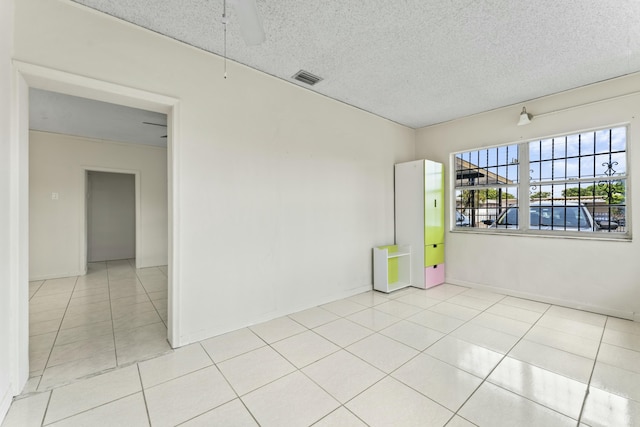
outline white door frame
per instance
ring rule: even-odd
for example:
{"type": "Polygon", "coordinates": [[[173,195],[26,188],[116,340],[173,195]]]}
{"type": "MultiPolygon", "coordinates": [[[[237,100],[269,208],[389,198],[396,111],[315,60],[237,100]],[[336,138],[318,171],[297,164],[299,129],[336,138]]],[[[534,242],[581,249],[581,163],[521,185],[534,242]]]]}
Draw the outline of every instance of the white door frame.
{"type": "Polygon", "coordinates": [[[13,65],[13,94],[11,102],[12,122],[10,148],[11,155],[10,170],[11,183],[10,200],[11,211],[10,216],[10,243],[13,250],[9,261],[11,296],[11,332],[8,345],[12,349],[11,360],[11,382],[14,386],[14,396],[22,391],[29,375],[28,287],[29,277],[29,232],[28,228],[29,214],[29,88],[37,88],[167,114],[168,221],[168,339],[173,348],[180,346],[179,279],[180,264],[178,247],[179,237],[179,212],[177,208],[179,197],[179,149],[180,101],[174,98],[14,60],[13,65]]]}
{"type": "Polygon", "coordinates": [[[103,172],[134,175],[135,207],[135,250],[136,268],[139,266],[138,261],[141,257],[141,243],[142,239],[141,214],[141,190],[140,171],[136,170],[102,167],[82,166],[81,187],[83,191],[83,195],[81,205],[81,212],[83,220],[83,228],[80,234],[82,236],[80,254],[81,258],[80,263],[86,273],[88,258],[88,222],[87,187],[87,178],[89,172],[103,172]]]}

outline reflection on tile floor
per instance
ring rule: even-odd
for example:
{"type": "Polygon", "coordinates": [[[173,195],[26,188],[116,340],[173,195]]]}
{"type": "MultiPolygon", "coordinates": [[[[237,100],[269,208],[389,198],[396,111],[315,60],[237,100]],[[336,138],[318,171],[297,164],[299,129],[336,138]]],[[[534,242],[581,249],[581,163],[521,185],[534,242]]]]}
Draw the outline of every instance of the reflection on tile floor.
{"type": "MultiPolygon", "coordinates": [[[[148,360],[138,362],[15,400],[2,427],[35,425],[220,426],[547,426],[640,426],[640,324],[596,314],[446,284],[430,290],[406,289],[389,295],[369,292],[195,343],[148,360]]],[[[160,334],[163,321],[148,322],[152,312],[166,319],[166,296],[160,289],[158,271],[138,271],[139,284],[126,266],[116,264],[113,271],[95,269],[96,281],[61,279],[57,287],[83,303],[71,304],[45,284],[34,284],[34,298],[50,298],[33,304],[48,308],[35,311],[40,334],[32,346],[33,355],[47,354],[40,389],[49,369],[59,375],[67,364],[78,364],[86,355],[98,367],[138,358],[136,343],[160,334]],[[83,315],[92,317],[91,327],[75,324],[83,315]],[[132,313],[125,306],[139,307],[132,313]],[[108,285],[97,286],[108,278],[108,285]],[[113,333],[113,340],[102,338],[113,333]]]]}
{"type": "Polygon", "coordinates": [[[165,267],[135,269],[135,259],[94,263],[89,263],[87,275],[34,282],[30,283],[30,377],[29,391],[44,391],[83,377],[167,352],[170,348],[167,342],[167,276],[165,267]]]}

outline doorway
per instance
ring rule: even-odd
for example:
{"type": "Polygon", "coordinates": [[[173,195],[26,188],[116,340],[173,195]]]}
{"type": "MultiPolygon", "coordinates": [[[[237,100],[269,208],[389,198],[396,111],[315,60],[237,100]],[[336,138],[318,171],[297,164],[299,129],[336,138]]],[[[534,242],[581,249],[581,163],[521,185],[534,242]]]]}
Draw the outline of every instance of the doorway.
{"type": "Polygon", "coordinates": [[[106,261],[130,259],[135,258],[136,250],[135,234],[136,230],[136,204],[135,175],[131,174],[103,172],[88,170],[86,174],[86,210],[87,232],[87,263],[106,261]]]}
{"type": "Polygon", "coordinates": [[[177,302],[174,297],[177,293],[173,288],[178,284],[172,278],[177,276],[176,261],[176,252],[173,244],[177,235],[177,228],[174,223],[175,209],[172,202],[175,194],[176,151],[172,145],[174,136],[177,135],[177,113],[178,101],[172,98],[122,86],[28,64],[14,61],[17,95],[13,100],[12,111],[16,113],[12,132],[16,137],[12,144],[12,151],[16,161],[11,164],[11,174],[15,177],[11,202],[14,207],[13,216],[14,231],[10,237],[12,246],[16,249],[10,261],[12,268],[12,293],[14,297],[14,310],[10,313],[13,326],[8,345],[14,349],[10,366],[14,394],[19,394],[27,382],[29,375],[29,184],[29,88],[50,90],[66,94],[167,114],[167,139],[168,223],[168,266],[160,270],[165,274],[167,286],[166,298],[167,306],[166,322],[168,330],[165,334],[174,348],[180,345],[177,324],[173,319],[177,319],[177,302]]]}

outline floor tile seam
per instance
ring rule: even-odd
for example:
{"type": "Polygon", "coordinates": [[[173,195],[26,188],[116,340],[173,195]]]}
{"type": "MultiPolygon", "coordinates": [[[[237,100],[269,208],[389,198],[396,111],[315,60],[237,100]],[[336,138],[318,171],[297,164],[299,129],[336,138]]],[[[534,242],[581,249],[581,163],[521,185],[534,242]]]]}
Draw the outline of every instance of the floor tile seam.
{"type": "MultiPolygon", "coordinates": [[[[362,324],[350,319],[346,319],[351,321],[356,324],[365,328],[375,333],[394,325],[404,320],[406,319],[404,319],[396,317],[392,315],[388,315],[393,317],[398,320],[396,320],[392,323],[382,328],[377,330],[363,324],[362,324]]],[[[386,314],[388,313],[383,313],[386,314]]]]}
{"type": "MultiPolygon", "coordinates": [[[[230,389],[235,395],[235,398],[228,401],[206,411],[190,419],[195,418],[213,410],[236,399],[240,401],[250,415],[254,420],[258,426],[260,425],[254,415],[249,409],[241,398],[241,397],[234,387],[232,385],[229,380],[224,374],[218,365],[213,359],[211,355],[207,352],[203,345],[201,341],[197,342],[198,343],[211,362],[213,364],[207,367],[215,366],[217,371],[224,380],[230,389]]],[[[185,423],[190,420],[186,420],[181,424],[185,423]]]]}
{"type": "Polygon", "coordinates": [[[256,325],[252,325],[247,327],[251,330],[251,332],[258,336],[265,344],[265,345],[270,346],[277,343],[285,340],[302,334],[308,331],[311,331],[311,329],[305,327],[306,330],[304,331],[297,332],[283,338],[280,338],[275,341],[271,342],[268,342],[256,332],[251,329],[251,326],[255,326],[256,325]]]}
{"type": "Polygon", "coordinates": [[[50,393],[49,394],[49,396],[47,400],[47,404],[45,405],[45,409],[43,412],[40,422],[39,426],[44,426],[44,422],[46,418],[46,415],[49,409],[49,404],[50,406],[52,396],[53,394],[53,390],[50,390],[46,392],[50,393]]]}
{"type": "MultiPolygon", "coordinates": [[[[47,369],[50,368],[57,367],[69,363],[85,361],[92,359],[103,354],[107,353],[111,351],[111,349],[105,349],[107,350],[98,351],[96,352],[91,354],[91,356],[87,357],[81,357],[77,359],[75,359],[69,360],[52,365],[47,365],[47,369]]],[[[115,342],[114,344],[114,350],[115,348],[115,342]]]]}
{"type": "Polygon", "coordinates": [[[65,296],[68,295],[69,299],[72,299],[73,290],[69,291],[61,291],[53,292],[42,294],[37,294],[33,296],[38,299],[43,298],[48,298],[53,297],[53,298],[65,296]]]}
{"type": "MultiPolygon", "coordinates": [[[[337,346],[338,348],[334,350],[320,358],[312,361],[302,366],[298,367],[293,361],[288,358],[281,352],[272,346],[271,347],[272,349],[298,370],[301,370],[334,354],[339,352],[339,351],[343,350],[343,348],[336,345],[337,344],[332,343],[332,344],[337,346]]],[[[320,337],[323,338],[324,340],[324,337],[320,337]]]]}
{"type": "MultiPolygon", "coordinates": [[[[520,394],[503,386],[490,381],[488,383],[508,393],[512,394],[538,406],[556,413],[564,417],[571,419],[572,421],[576,421],[576,425],[579,427],[580,423],[579,419],[544,404],[540,402],[536,401],[529,397],[520,394]]],[[[488,381],[483,381],[482,385],[488,381]]],[[[476,389],[472,395],[478,390],[476,389]]],[[[464,403],[466,404],[469,399],[464,403]]]]}
{"type": "Polygon", "coordinates": [[[590,392],[591,384],[595,370],[597,362],[600,349],[602,344],[602,340],[605,332],[609,317],[607,316],[605,319],[605,323],[602,332],[600,340],[596,353],[593,359],[593,363],[584,396],[582,404],[580,410],[578,418],[578,425],[580,425],[588,397],[590,392]]]}
{"type": "MultiPolygon", "coordinates": [[[[379,371],[383,373],[383,377],[361,391],[343,403],[335,396],[333,394],[314,379],[304,372],[302,369],[297,369],[298,372],[318,387],[324,392],[338,403],[339,407],[344,406],[349,402],[362,393],[372,387],[383,379],[389,375],[376,368],[379,371]]],[[[329,414],[327,414],[314,422],[316,423],[334,411],[331,411],[329,414]]],[[[305,368],[309,366],[308,364],[305,368]]],[[[337,408],[333,410],[337,410],[337,408]]]]}
{"type": "Polygon", "coordinates": [[[312,427],[336,412],[342,408],[343,409],[347,411],[362,423],[365,427],[370,427],[370,424],[366,423],[365,421],[352,411],[343,404],[341,404],[341,405],[330,412],[326,414],[319,419],[313,422],[310,426],[311,427],[312,427]]]}
{"type": "MultiPolygon", "coordinates": [[[[342,348],[342,349],[363,362],[371,366],[377,370],[381,372],[387,376],[391,376],[391,374],[421,355],[423,352],[415,349],[403,343],[400,343],[417,352],[418,353],[414,355],[400,365],[389,372],[387,372],[378,367],[374,365],[357,354],[350,350],[346,347],[342,348]]],[[[357,343],[355,342],[347,346],[349,347],[357,343]]],[[[387,337],[381,334],[379,334],[383,337],[387,337]]]]}
{"type": "Polygon", "coordinates": [[[34,292],[29,298],[29,301],[31,301],[31,299],[35,296],[42,286],[44,284],[45,280],[43,280],[34,292]]]}
{"type": "MultiPolygon", "coordinates": [[[[49,355],[45,364],[44,367],[38,387],[40,386],[40,382],[41,382],[48,367],[49,362],[51,358],[51,356],[55,347],[55,343],[57,340],[61,330],[62,330],[62,325],[64,322],[70,302],[70,298],[69,300],[66,307],[61,321],[56,332],[56,335],[53,341],[53,344],[49,353],[49,355]]],[[[74,287],[75,290],[75,285],[77,284],[78,278],[80,276],[75,276],[74,287]]]]}
{"type": "Polygon", "coordinates": [[[242,399],[243,397],[267,386],[292,374],[296,372],[296,371],[300,371],[296,366],[292,364],[287,361],[293,369],[280,376],[247,391],[241,394],[231,383],[227,377],[224,374],[220,368],[216,364],[216,368],[217,368],[238,398],[242,399]]]}
{"type": "MultiPolygon", "coordinates": [[[[519,338],[507,352],[503,354],[501,358],[494,366],[485,376],[480,383],[461,405],[455,413],[456,416],[458,413],[468,402],[481,387],[486,383],[488,379],[497,368],[505,359],[508,355],[524,338],[529,331],[534,327],[537,322],[541,317],[534,322],[521,338],[519,338]]],[[[514,394],[520,397],[520,395],[505,389],[506,391],[514,394]]],[[[526,399],[527,397],[521,396],[526,399]]],[[[548,307],[547,309],[547,310],[551,307],[548,307]]],[[[453,337],[457,339],[457,337],[453,337]]]]}
{"type": "MultiPolygon", "coordinates": [[[[226,362],[234,359],[238,357],[243,356],[254,351],[270,346],[270,345],[263,342],[264,344],[250,350],[248,350],[233,356],[216,362],[206,349],[205,350],[205,351],[209,357],[213,362],[213,363],[218,364],[226,362]]],[[[201,342],[203,341],[199,341],[199,343],[201,342]]]]}
{"type": "Polygon", "coordinates": [[[640,357],[640,350],[631,349],[626,347],[624,347],[614,343],[610,343],[606,341],[602,341],[602,344],[605,344],[609,346],[616,347],[616,349],[620,349],[630,351],[636,353],[638,353],[638,357],[640,357]]]}
{"type": "MultiPolygon", "coordinates": [[[[107,321],[108,320],[101,320],[97,321],[92,321],[88,323],[84,323],[78,326],[68,327],[62,327],[62,324],[60,330],[63,331],[67,330],[72,329],[83,326],[95,325],[95,324],[107,321]]],[[[64,320],[63,318],[63,324],[64,322],[65,318],[64,320]]],[[[71,315],[74,316],[76,315],[71,315]]]]}
{"type": "MultiPolygon", "coordinates": [[[[592,360],[595,360],[597,353],[592,356],[585,356],[584,354],[580,354],[574,351],[573,351],[568,350],[551,345],[537,341],[527,338],[525,333],[525,335],[522,339],[526,341],[530,342],[557,350],[572,354],[573,355],[592,360]]],[[[598,342],[598,349],[600,345],[598,342]]],[[[572,350],[573,350],[573,346],[572,345],[572,350]]]]}
{"type": "Polygon", "coordinates": [[[136,365],[137,370],[138,374],[138,377],[141,389],[141,391],[145,408],[145,411],[147,416],[147,420],[150,426],[152,425],[150,416],[149,409],[146,396],[145,389],[142,378],[140,366],[137,362],[136,365]]]}
{"type": "Polygon", "coordinates": [[[113,316],[113,306],[111,300],[112,300],[111,295],[111,279],[109,273],[109,267],[108,262],[105,262],[105,265],[107,273],[107,285],[109,296],[109,306],[111,325],[111,331],[114,343],[114,354],[116,367],[119,366],[118,359],[118,346],[116,338],[114,321],[113,316]]]}
{"type": "MultiPolygon", "coordinates": [[[[640,331],[636,332],[630,332],[618,329],[610,328],[609,327],[608,331],[620,333],[630,335],[636,337],[640,340],[640,331]]],[[[632,322],[637,323],[639,323],[632,320],[630,320],[632,322]]],[[[607,332],[607,330],[604,331],[607,332]]]]}
{"type": "MultiPolygon", "coordinates": [[[[468,323],[491,330],[492,331],[499,332],[519,339],[523,337],[526,332],[523,334],[516,334],[508,332],[498,329],[494,327],[486,326],[482,324],[476,322],[472,322],[473,319],[466,323],[468,323]]],[[[514,319],[504,318],[505,320],[509,320],[510,321],[514,319]]]]}
{"type": "MultiPolygon", "coordinates": [[[[508,352],[507,356],[517,361],[534,367],[542,370],[547,371],[564,378],[570,380],[586,385],[589,385],[583,380],[577,379],[569,376],[561,372],[557,372],[526,360],[522,360],[521,358],[514,356],[509,353],[508,352]]],[[[563,351],[563,350],[556,349],[556,350],[563,351]]],[[[576,354],[570,353],[569,354],[575,355],[576,354]]],[[[581,356],[586,359],[588,358],[581,356]]],[[[549,346],[544,346],[547,347],[549,346]]]]}
{"type": "Polygon", "coordinates": [[[350,300],[349,298],[344,298],[342,299],[341,299],[324,304],[315,307],[317,307],[322,308],[342,318],[346,318],[346,317],[372,307],[350,300]],[[341,314],[333,311],[327,308],[324,308],[324,306],[334,303],[340,301],[348,301],[352,303],[362,307],[362,308],[350,313],[346,314],[341,314]]]}
{"type": "MultiPolygon", "coordinates": [[[[89,412],[96,409],[110,404],[132,396],[142,392],[142,390],[137,390],[137,391],[124,395],[114,399],[107,402],[104,402],[100,404],[95,406],[72,414],[59,419],[54,420],[47,423],[46,424],[43,422],[42,426],[48,426],[54,423],[57,423],[61,421],[66,420],[81,414],[89,412]]],[[[52,394],[55,389],[51,390],[52,394]]],[[[146,400],[145,405],[146,407],[146,400]]]]}
{"type": "MultiPolygon", "coordinates": [[[[331,340],[330,338],[326,337],[318,332],[314,331],[315,332],[332,343],[338,346],[343,349],[354,344],[363,340],[378,332],[372,331],[371,330],[365,327],[354,322],[351,322],[365,329],[369,332],[372,332],[365,336],[354,341],[349,343],[346,347],[339,343],[336,342],[331,340]]],[[[344,319],[347,320],[349,319],[344,319]]]]}
{"type": "MultiPolygon", "coordinates": [[[[452,413],[451,417],[447,423],[454,417],[455,417],[459,409],[466,403],[467,399],[455,410],[450,409],[443,404],[437,401],[433,398],[427,395],[423,392],[412,386],[401,379],[393,375],[398,369],[389,374],[388,376],[393,379],[401,383],[407,387],[430,400],[434,403],[452,413]]],[[[480,379],[479,377],[475,376],[473,377],[480,379]]],[[[474,392],[478,389],[475,387],[474,392]]]]}
{"type": "MultiPolygon", "coordinates": [[[[212,361],[211,364],[199,368],[176,376],[159,382],[149,386],[145,386],[141,375],[141,382],[143,390],[150,390],[159,386],[163,385],[167,383],[187,376],[204,370],[213,367],[215,364],[217,369],[221,374],[219,367],[212,361]]],[[[138,365],[145,362],[133,362],[138,365]]],[[[154,358],[148,360],[154,360],[154,358]]],[[[138,369],[140,370],[140,366],[138,369]]]]}
{"type": "MultiPolygon", "coordinates": [[[[370,389],[386,379],[389,378],[399,381],[389,374],[364,361],[366,363],[375,368],[375,369],[383,374],[381,378],[375,381],[371,384],[348,399],[344,402],[340,402],[340,400],[332,394],[321,385],[308,375],[304,372],[300,370],[301,374],[303,375],[319,387],[330,396],[339,403],[339,405],[343,407],[352,413],[354,413],[345,406],[349,403],[370,389]]],[[[357,417],[355,413],[353,414],[357,417]]]]}
{"type": "MultiPolygon", "coordinates": [[[[420,349],[412,346],[397,339],[394,337],[381,333],[395,324],[376,332],[377,333],[385,337],[397,342],[397,343],[402,344],[421,353],[425,351],[434,344],[439,341],[447,335],[448,334],[445,334],[441,337],[425,348],[424,349],[420,349]]],[[[442,333],[441,332],[433,330],[434,331],[440,333],[442,333]]],[[[420,326],[422,325],[417,325],[420,326]]],[[[426,328],[429,329],[431,328],[426,328]]]]}
{"type": "MultiPolygon", "coordinates": [[[[166,325],[163,321],[162,321],[161,317],[160,320],[155,320],[149,323],[144,322],[143,324],[137,324],[134,326],[127,326],[115,328],[114,326],[113,331],[114,334],[121,333],[125,333],[128,331],[134,330],[135,329],[153,325],[160,323],[162,323],[165,327],[166,329],[166,325]]],[[[126,347],[130,347],[128,346],[123,346],[126,347]]]]}
{"type": "MultiPolygon", "coordinates": [[[[112,332],[111,331],[105,332],[101,332],[91,331],[89,338],[78,339],[73,341],[69,341],[69,342],[63,344],[59,344],[58,346],[62,346],[70,344],[88,339],[96,338],[102,336],[108,335],[112,332]]],[[[67,331],[74,328],[69,328],[67,329],[63,329],[60,331],[67,331]]],[[[102,323],[100,322],[95,322],[98,323],[102,323]]]]}
{"type": "MultiPolygon", "coordinates": [[[[540,311],[534,310],[527,308],[514,304],[510,304],[504,301],[510,296],[506,296],[505,298],[501,300],[501,303],[510,307],[526,310],[533,313],[546,313],[546,310],[550,307],[547,307],[544,311],[540,311]]],[[[534,301],[532,300],[528,300],[524,298],[520,298],[529,301],[534,301]]],[[[553,304],[546,304],[550,306],[553,304]]],[[[549,314],[550,317],[553,314],[549,314]]],[[[519,298],[520,297],[513,297],[515,298],[519,298]]],[[[557,316],[553,315],[555,316],[553,317],[559,317],[557,316]]],[[[538,302],[540,301],[536,301],[534,302],[538,302]]],[[[541,304],[545,304],[547,303],[543,303],[541,304]]]]}
{"type": "Polygon", "coordinates": [[[257,420],[253,414],[245,404],[245,403],[240,397],[236,395],[236,397],[229,400],[221,403],[215,406],[193,416],[185,420],[179,422],[174,426],[177,427],[182,426],[189,422],[193,420],[217,409],[234,401],[234,400],[238,400],[243,406],[247,411],[252,418],[256,423],[257,426],[261,426],[260,425],[257,420]]]}
{"type": "MultiPolygon", "coordinates": [[[[339,320],[337,319],[333,319],[328,321],[311,327],[306,325],[302,325],[304,326],[310,330],[312,330],[319,327],[323,326],[336,320],[339,320]]],[[[291,315],[287,315],[288,318],[291,315]]],[[[292,318],[291,320],[296,320],[292,318]]],[[[299,321],[296,322],[300,323],[299,321]]]]}
{"type": "Polygon", "coordinates": [[[593,341],[601,341],[604,333],[604,328],[599,328],[601,329],[599,332],[600,337],[596,338],[593,338],[587,337],[581,334],[579,334],[574,331],[570,331],[557,328],[550,325],[548,326],[544,324],[538,324],[537,326],[541,328],[544,328],[553,331],[575,336],[576,337],[585,339],[593,341]]]}

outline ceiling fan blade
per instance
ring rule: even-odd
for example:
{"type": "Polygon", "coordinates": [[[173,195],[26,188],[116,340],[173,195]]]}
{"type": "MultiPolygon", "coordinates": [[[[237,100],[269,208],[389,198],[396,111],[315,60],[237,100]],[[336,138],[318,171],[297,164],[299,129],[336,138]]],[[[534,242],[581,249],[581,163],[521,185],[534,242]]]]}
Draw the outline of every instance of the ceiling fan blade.
{"type": "Polygon", "coordinates": [[[242,36],[245,42],[249,46],[253,46],[258,45],[264,42],[266,38],[261,18],[257,7],[256,0],[230,0],[230,2],[233,6],[237,15],[242,36]]]}

